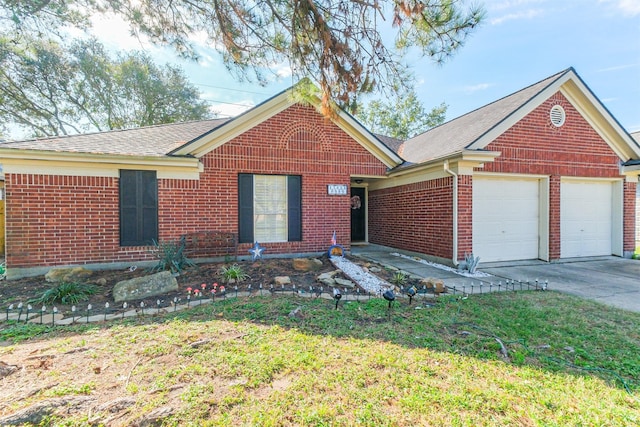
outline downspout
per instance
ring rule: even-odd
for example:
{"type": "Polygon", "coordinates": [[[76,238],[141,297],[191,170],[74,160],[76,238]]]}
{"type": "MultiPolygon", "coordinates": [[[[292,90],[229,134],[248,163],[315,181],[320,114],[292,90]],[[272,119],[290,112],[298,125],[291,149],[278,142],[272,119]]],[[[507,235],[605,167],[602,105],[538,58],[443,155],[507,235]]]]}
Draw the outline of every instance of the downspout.
{"type": "Polygon", "coordinates": [[[453,177],[453,241],[452,250],[453,248],[452,261],[454,266],[458,266],[458,201],[458,174],[452,171],[449,167],[449,161],[445,159],[444,166],[444,171],[453,177]]]}

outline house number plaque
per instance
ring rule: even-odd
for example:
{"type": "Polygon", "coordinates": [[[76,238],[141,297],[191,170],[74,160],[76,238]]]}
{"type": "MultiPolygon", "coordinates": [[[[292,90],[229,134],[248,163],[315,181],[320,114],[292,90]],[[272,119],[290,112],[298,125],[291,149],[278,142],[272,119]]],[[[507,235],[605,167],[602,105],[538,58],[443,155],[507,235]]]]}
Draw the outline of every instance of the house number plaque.
{"type": "Polygon", "coordinates": [[[343,184],[328,184],[327,188],[328,192],[328,195],[347,195],[347,185],[343,184]]]}

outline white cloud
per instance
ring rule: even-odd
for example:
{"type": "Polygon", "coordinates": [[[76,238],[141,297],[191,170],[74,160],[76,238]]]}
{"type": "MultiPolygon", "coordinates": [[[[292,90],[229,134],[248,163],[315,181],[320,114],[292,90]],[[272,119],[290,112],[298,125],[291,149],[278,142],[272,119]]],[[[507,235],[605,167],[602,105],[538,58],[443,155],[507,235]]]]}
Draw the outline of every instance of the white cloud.
{"type": "Polygon", "coordinates": [[[640,64],[623,64],[625,65],[621,65],[609,67],[601,69],[598,69],[597,72],[607,72],[623,70],[625,69],[638,67],[640,64]]]}
{"type": "Polygon", "coordinates": [[[492,86],[493,86],[493,84],[487,83],[481,83],[479,84],[467,86],[462,87],[462,91],[466,92],[467,93],[473,93],[486,90],[492,86]]]}
{"type": "Polygon", "coordinates": [[[526,9],[528,10],[517,11],[512,13],[508,13],[495,18],[490,19],[489,23],[492,25],[498,25],[508,21],[526,19],[531,19],[544,14],[544,11],[540,9],[526,9]]]}
{"type": "Polygon", "coordinates": [[[628,17],[632,17],[640,14],[640,1],[636,0],[600,0],[601,3],[613,3],[614,7],[622,11],[624,15],[628,17]]]}

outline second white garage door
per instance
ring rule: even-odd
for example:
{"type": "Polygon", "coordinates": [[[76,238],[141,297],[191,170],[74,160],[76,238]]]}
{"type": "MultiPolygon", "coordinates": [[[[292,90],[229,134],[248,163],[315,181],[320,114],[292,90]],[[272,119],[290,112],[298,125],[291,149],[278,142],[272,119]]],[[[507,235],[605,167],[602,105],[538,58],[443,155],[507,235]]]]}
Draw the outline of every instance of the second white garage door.
{"type": "Polygon", "coordinates": [[[473,253],[481,258],[481,262],[533,259],[539,258],[539,232],[540,214],[539,179],[498,178],[474,176],[473,183],[473,253]]]}
{"type": "Polygon", "coordinates": [[[613,184],[609,182],[563,180],[561,184],[561,258],[608,255],[612,255],[612,228],[613,184]]]}

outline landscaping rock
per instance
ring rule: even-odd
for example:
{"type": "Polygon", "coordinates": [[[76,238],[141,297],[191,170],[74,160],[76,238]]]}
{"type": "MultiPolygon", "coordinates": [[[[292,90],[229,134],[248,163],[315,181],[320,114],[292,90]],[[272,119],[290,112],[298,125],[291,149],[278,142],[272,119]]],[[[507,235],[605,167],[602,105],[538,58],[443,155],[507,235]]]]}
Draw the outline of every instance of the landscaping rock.
{"type": "Polygon", "coordinates": [[[427,278],[429,279],[422,279],[420,283],[428,289],[433,289],[433,293],[439,294],[445,292],[445,286],[443,281],[439,279],[427,278]]]}
{"type": "Polygon", "coordinates": [[[291,284],[291,280],[289,276],[276,276],[274,279],[274,281],[275,285],[280,286],[287,285],[291,284]]]}
{"type": "Polygon", "coordinates": [[[315,271],[322,267],[322,263],[319,259],[299,258],[295,258],[293,261],[293,267],[296,271],[307,272],[311,271],[315,271]]]}
{"type": "Polygon", "coordinates": [[[340,286],[342,287],[349,288],[353,288],[356,286],[355,285],[352,281],[345,279],[339,278],[335,278],[335,283],[340,286]]]}
{"type": "Polygon", "coordinates": [[[82,267],[74,267],[72,268],[56,268],[52,269],[45,274],[45,281],[53,283],[62,283],[60,282],[75,283],[82,282],[88,278],[93,274],[93,271],[86,269],[82,267]]]}
{"type": "Polygon", "coordinates": [[[147,297],[155,296],[178,290],[178,284],[176,278],[168,271],[164,271],[152,275],[135,278],[119,282],[115,285],[112,292],[115,303],[119,302],[143,299],[147,297]]]}
{"type": "Polygon", "coordinates": [[[323,273],[318,276],[317,276],[316,280],[321,283],[328,286],[334,286],[336,282],[334,278],[334,276],[340,273],[340,271],[338,270],[333,270],[335,271],[323,273]]]}

